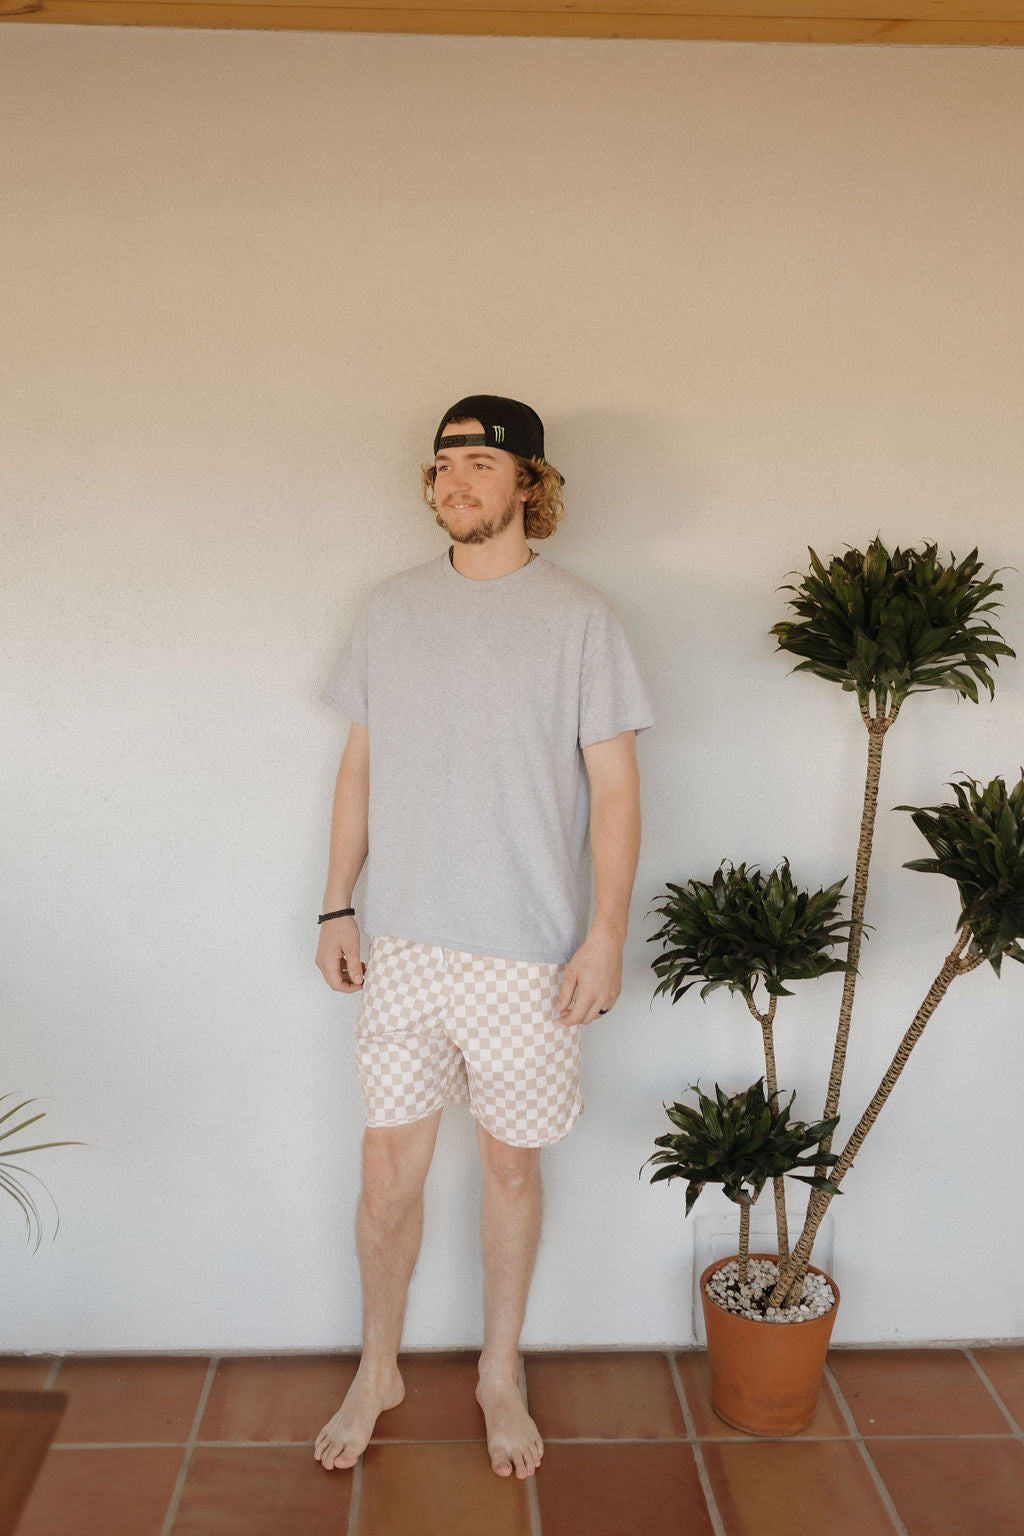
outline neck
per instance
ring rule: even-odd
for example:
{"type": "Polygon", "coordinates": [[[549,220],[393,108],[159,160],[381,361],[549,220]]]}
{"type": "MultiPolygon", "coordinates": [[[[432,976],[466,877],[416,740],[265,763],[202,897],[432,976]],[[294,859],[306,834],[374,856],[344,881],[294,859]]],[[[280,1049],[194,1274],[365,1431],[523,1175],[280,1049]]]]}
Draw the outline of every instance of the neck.
{"type": "Polygon", "coordinates": [[[474,580],[490,580],[509,574],[529,563],[534,555],[520,529],[517,538],[506,540],[500,537],[481,544],[452,543],[450,555],[454,569],[460,574],[474,580]]]}

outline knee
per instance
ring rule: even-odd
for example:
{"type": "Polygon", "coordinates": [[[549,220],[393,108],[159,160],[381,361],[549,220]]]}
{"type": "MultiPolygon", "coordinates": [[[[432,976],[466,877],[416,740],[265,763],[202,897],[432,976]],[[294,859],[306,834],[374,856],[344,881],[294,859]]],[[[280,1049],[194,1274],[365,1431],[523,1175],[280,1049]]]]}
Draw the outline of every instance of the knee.
{"type": "Polygon", "coordinates": [[[422,1160],[396,1138],[373,1136],[368,1133],[364,1141],[362,1191],[365,1202],[375,1213],[405,1207],[421,1196],[425,1179],[426,1168],[422,1166],[422,1160]]]}
{"type": "Polygon", "coordinates": [[[483,1163],[485,1176],[499,1187],[513,1193],[532,1188],[540,1181],[539,1149],[514,1147],[492,1140],[486,1148],[483,1163]]]}

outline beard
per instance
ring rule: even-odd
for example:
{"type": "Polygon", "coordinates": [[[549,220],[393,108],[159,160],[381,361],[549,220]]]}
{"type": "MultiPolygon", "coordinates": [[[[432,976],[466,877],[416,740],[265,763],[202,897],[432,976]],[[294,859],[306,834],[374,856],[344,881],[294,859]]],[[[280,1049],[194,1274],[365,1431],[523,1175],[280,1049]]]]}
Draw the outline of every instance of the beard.
{"type": "Polygon", "coordinates": [[[446,522],[439,508],[436,513],[435,521],[455,542],[481,544],[497,536],[508,526],[522,507],[522,503],[511,496],[506,506],[497,517],[492,519],[482,518],[475,523],[464,525],[460,528],[454,529],[446,522]]]}

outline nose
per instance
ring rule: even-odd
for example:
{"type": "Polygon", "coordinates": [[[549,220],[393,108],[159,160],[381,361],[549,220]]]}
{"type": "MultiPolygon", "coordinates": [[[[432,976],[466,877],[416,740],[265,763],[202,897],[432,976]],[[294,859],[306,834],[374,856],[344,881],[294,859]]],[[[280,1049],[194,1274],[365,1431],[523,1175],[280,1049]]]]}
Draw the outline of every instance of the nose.
{"type": "Polygon", "coordinates": [[[471,490],[472,481],[468,472],[454,467],[450,476],[446,477],[445,486],[445,494],[448,499],[464,499],[471,490]]]}

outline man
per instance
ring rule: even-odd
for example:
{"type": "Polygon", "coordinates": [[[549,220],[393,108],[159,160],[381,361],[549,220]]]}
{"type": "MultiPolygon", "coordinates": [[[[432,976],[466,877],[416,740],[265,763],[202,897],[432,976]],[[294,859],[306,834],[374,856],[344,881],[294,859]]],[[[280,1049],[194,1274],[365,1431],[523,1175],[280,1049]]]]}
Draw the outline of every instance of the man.
{"type": "Polygon", "coordinates": [[[611,1008],[621,989],[622,952],[641,835],[635,734],[653,723],[649,703],[619,619],[603,594],[529,548],[526,539],[549,537],[562,514],[561,476],[544,458],[543,425],[532,408],[504,397],[474,395],[448,410],[434,439],[434,463],[424,469],[424,495],[452,542],[443,555],[378,583],[364,602],[322,697],[352,721],[335,791],[329,864],[316,964],[335,991],[361,991],[356,1053],[367,1109],[357,1236],[363,1291],[363,1353],[346,1400],[317,1436],[315,1454],[325,1469],[353,1467],[372,1435],[377,1417],[405,1397],[398,1359],[407,1290],[421,1240],[423,1187],[445,1102],[467,1102],[474,1116],[483,1172],[484,1337],[477,1389],[492,1467],[501,1476],[530,1477],[539,1466],[544,1446],[519,1390],[518,1347],[541,1222],[540,1148],[564,1138],[581,1111],[579,1063],[582,1028],[611,1008]],[[351,893],[370,851],[363,931],[372,936],[365,971],[351,893]],[[595,916],[581,942],[589,910],[588,831],[594,874],[595,916]]]}

